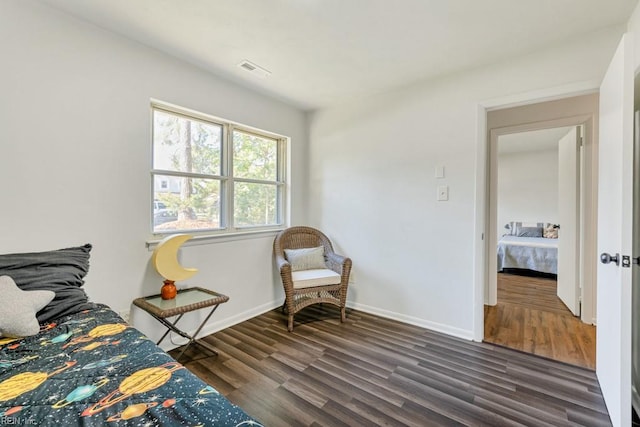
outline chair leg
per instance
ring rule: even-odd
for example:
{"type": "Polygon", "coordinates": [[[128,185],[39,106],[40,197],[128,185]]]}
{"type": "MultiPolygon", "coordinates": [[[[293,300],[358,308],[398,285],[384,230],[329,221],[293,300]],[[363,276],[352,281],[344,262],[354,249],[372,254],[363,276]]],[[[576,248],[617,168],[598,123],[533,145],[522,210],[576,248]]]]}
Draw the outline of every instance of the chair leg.
{"type": "Polygon", "coordinates": [[[293,331],[293,314],[289,314],[288,319],[288,331],[291,332],[293,331]]]}
{"type": "Polygon", "coordinates": [[[341,321],[343,324],[346,320],[346,307],[342,307],[341,310],[341,321]]]}

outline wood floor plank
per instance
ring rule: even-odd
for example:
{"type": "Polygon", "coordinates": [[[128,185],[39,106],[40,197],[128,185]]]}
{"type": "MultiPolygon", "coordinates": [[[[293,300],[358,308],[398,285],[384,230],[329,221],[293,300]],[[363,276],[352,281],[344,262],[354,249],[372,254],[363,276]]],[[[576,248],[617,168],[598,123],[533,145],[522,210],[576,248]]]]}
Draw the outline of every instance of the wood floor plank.
{"type": "Polygon", "coordinates": [[[408,426],[416,426],[415,421],[398,418],[391,416],[379,406],[372,406],[357,399],[352,399],[344,405],[353,412],[358,414],[367,419],[372,425],[379,426],[397,427],[408,426]]]}
{"type": "Polygon", "coordinates": [[[352,411],[349,406],[338,403],[330,399],[325,406],[324,410],[331,413],[331,414],[345,423],[350,426],[363,426],[370,425],[371,421],[367,418],[361,415],[357,412],[352,411]]]}
{"type": "Polygon", "coordinates": [[[512,274],[498,273],[498,303],[494,306],[485,306],[485,341],[495,344],[580,366],[595,369],[595,326],[586,324],[572,314],[556,295],[557,283],[555,279],[523,276],[512,274]]]}
{"type": "Polygon", "coordinates": [[[516,425],[516,422],[512,422],[499,415],[473,404],[473,395],[469,393],[457,393],[453,395],[439,387],[434,386],[434,382],[427,384],[423,383],[394,374],[390,379],[390,385],[399,393],[406,397],[408,401],[445,416],[450,419],[465,425],[484,426],[516,425]]]}
{"type": "Polygon", "coordinates": [[[344,421],[333,412],[318,408],[308,403],[298,396],[281,387],[274,394],[274,404],[273,409],[282,408],[287,412],[295,416],[294,421],[288,425],[298,425],[298,419],[303,420],[304,424],[310,425],[314,422],[318,422],[322,425],[331,426],[347,426],[359,425],[350,423],[344,421]]]}
{"type": "Polygon", "coordinates": [[[389,381],[386,379],[379,379],[375,377],[371,377],[365,380],[343,369],[334,366],[323,361],[317,361],[311,368],[315,369],[326,377],[341,378],[341,388],[349,389],[353,393],[357,393],[361,390],[366,390],[367,393],[377,397],[380,399],[392,402],[397,402],[397,404],[404,403],[403,399],[391,390],[380,387],[368,387],[373,383],[389,381]]]}
{"type": "Polygon", "coordinates": [[[570,426],[571,424],[569,420],[563,420],[560,418],[550,417],[549,414],[542,411],[535,411],[537,414],[533,414],[524,407],[525,411],[521,410],[524,408],[514,408],[513,405],[504,404],[478,397],[474,400],[474,404],[494,413],[503,415],[505,418],[514,420],[518,423],[522,425],[534,427],[549,427],[570,426]]]}
{"type": "Polygon", "coordinates": [[[305,382],[295,379],[291,379],[282,385],[288,391],[300,397],[306,401],[319,408],[321,408],[330,401],[329,397],[318,388],[305,382]]]}
{"type": "MultiPolygon", "coordinates": [[[[597,426],[610,424],[597,380],[592,370],[485,343],[472,342],[349,309],[347,323],[339,323],[339,312],[332,306],[314,306],[303,310],[292,334],[286,331],[287,317],[279,310],[274,310],[207,337],[205,341],[218,349],[219,355],[215,356],[193,345],[180,360],[185,366],[267,426],[459,426],[572,425],[597,426]]],[[[545,324],[550,322],[540,312],[531,310],[521,315],[506,313],[512,325],[536,324],[529,334],[523,327],[522,339],[540,346],[553,342],[554,337],[545,324]],[[540,345],[534,335],[540,335],[543,341],[540,345]]],[[[577,338],[565,353],[582,353],[582,339],[577,338]]],[[[525,293],[512,298],[526,298],[525,293]]]]}
{"type": "Polygon", "coordinates": [[[348,385],[344,385],[336,381],[332,378],[327,379],[322,372],[311,368],[313,369],[308,369],[301,375],[295,378],[290,379],[288,382],[293,381],[308,384],[317,392],[328,399],[331,398],[346,402],[353,398],[358,393],[348,385]]]}
{"type": "Polygon", "coordinates": [[[465,426],[469,425],[455,420],[444,415],[437,411],[431,410],[408,400],[403,406],[403,410],[408,416],[412,416],[415,420],[422,420],[422,424],[418,424],[422,427],[425,426],[453,426],[451,427],[465,426]]]}

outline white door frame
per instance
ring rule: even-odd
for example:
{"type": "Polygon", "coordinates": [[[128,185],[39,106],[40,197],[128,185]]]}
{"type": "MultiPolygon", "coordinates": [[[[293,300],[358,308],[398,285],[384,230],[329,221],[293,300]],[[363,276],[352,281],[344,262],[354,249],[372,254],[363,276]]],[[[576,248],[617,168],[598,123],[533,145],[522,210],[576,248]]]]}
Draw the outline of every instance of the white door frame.
{"type": "MultiPolygon", "coordinates": [[[[474,287],[473,340],[478,341],[484,340],[484,305],[488,300],[487,289],[489,264],[488,255],[496,252],[489,250],[489,239],[497,233],[491,234],[489,220],[489,199],[489,160],[491,137],[487,139],[487,112],[491,110],[513,107],[567,98],[594,93],[599,90],[600,81],[593,81],[559,87],[492,100],[485,101],[478,104],[477,112],[475,213],[474,254],[474,287]]],[[[586,230],[595,230],[595,224],[586,224],[586,230]]],[[[583,310],[583,315],[595,316],[591,310],[583,310]]],[[[597,149],[592,162],[597,165],[597,149]]],[[[564,126],[559,118],[558,125],[553,127],[564,126]]],[[[567,122],[567,126],[581,123],[567,122]]],[[[591,115],[583,122],[593,119],[591,115]]],[[[523,124],[521,128],[525,130],[527,125],[523,124]]],[[[591,203],[597,203],[597,197],[591,203]]],[[[589,209],[596,209],[591,205],[589,209]]],[[[597,125],[592,122],[591,126],[597,125]]]]}
{"type": "MultiPolygon", "coordinates": [[[[487,251],[486,255],[487,263],[486,303],[494,306],[497,302],[497,254],[495,250],[489,250],[489,248],[497,248],[498,240],[497,207],[498,209],[497,192],[498,182],[497,169],[498,159],[497,148],[498,138],[503,135],[554,128],[584,125],[585,132],[585,145],[591,144],[591,135],[593,131],[593,119],[591,115],[582,115],[572,117],[536,122],[490,130],[490,135],[488,147],[488,168],[489,172],[488,183],[489,203],[488,208],[487,251]]],[[[587,307],[591,302],[592,296],[589,289],[583,286],[581,292],[581,297],[587,307]]],[[[584,210],[584,200],[580,200],[580,211],[584,210]]],[[[584,253],[583,243],[581,238],[580,247],[580,253],[584,253]]],[[[584,231],[580,225],[580,235],[584,235],[584,231]]],[[[581,165],[582,170],[587,166],[581,165]]],[[[585,322],[592,323],[590,319],[585,322]]],[[[584,175],[582,174],[581,181],[584,175]]]]}

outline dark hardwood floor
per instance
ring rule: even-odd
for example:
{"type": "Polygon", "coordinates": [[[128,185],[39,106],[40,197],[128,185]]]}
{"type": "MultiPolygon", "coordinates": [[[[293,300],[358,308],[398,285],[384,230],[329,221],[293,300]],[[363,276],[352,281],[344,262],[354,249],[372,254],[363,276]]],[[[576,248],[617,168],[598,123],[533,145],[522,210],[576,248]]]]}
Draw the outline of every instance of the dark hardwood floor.
{"type": "Polygon", "coordinates": [[[349,310],[346,324],[339,323],[339,313],[333,306],[310,306],[297,315],[294,333],[287,333],[285,316],[277,309],[204,338],[220,351],[217,357],[198,346],[191,346],[180,361],[189,369],[247,412],[269,426],[505,426],[518,425],[541,426],[609,426],[610,422],[594,372],[485,343],[475,343],[357,311],[349,310]]]}
{"type": "Polygon", "coordinates": [[[596,341],[596,327],[584,323],[571,313],[556,295],[557,280],[498,273],[498,304],[494,306],[485,306],[485,341],[591,369],[595,369],[596,341]]]}

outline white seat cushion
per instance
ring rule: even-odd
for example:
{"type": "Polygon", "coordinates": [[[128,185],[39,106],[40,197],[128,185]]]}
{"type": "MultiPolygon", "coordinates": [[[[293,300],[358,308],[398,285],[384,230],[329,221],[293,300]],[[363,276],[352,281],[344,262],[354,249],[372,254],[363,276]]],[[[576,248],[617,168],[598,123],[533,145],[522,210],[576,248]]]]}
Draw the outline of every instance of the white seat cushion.
{"type": "Polygon", "coordinates": [[[294,289],[299,289],[320,286],[341,284],[341,276],[333,271],[328,269],[312,269],[310,270],[304,270],[296,271],[291,273],[294,287],[294,289]]]}

